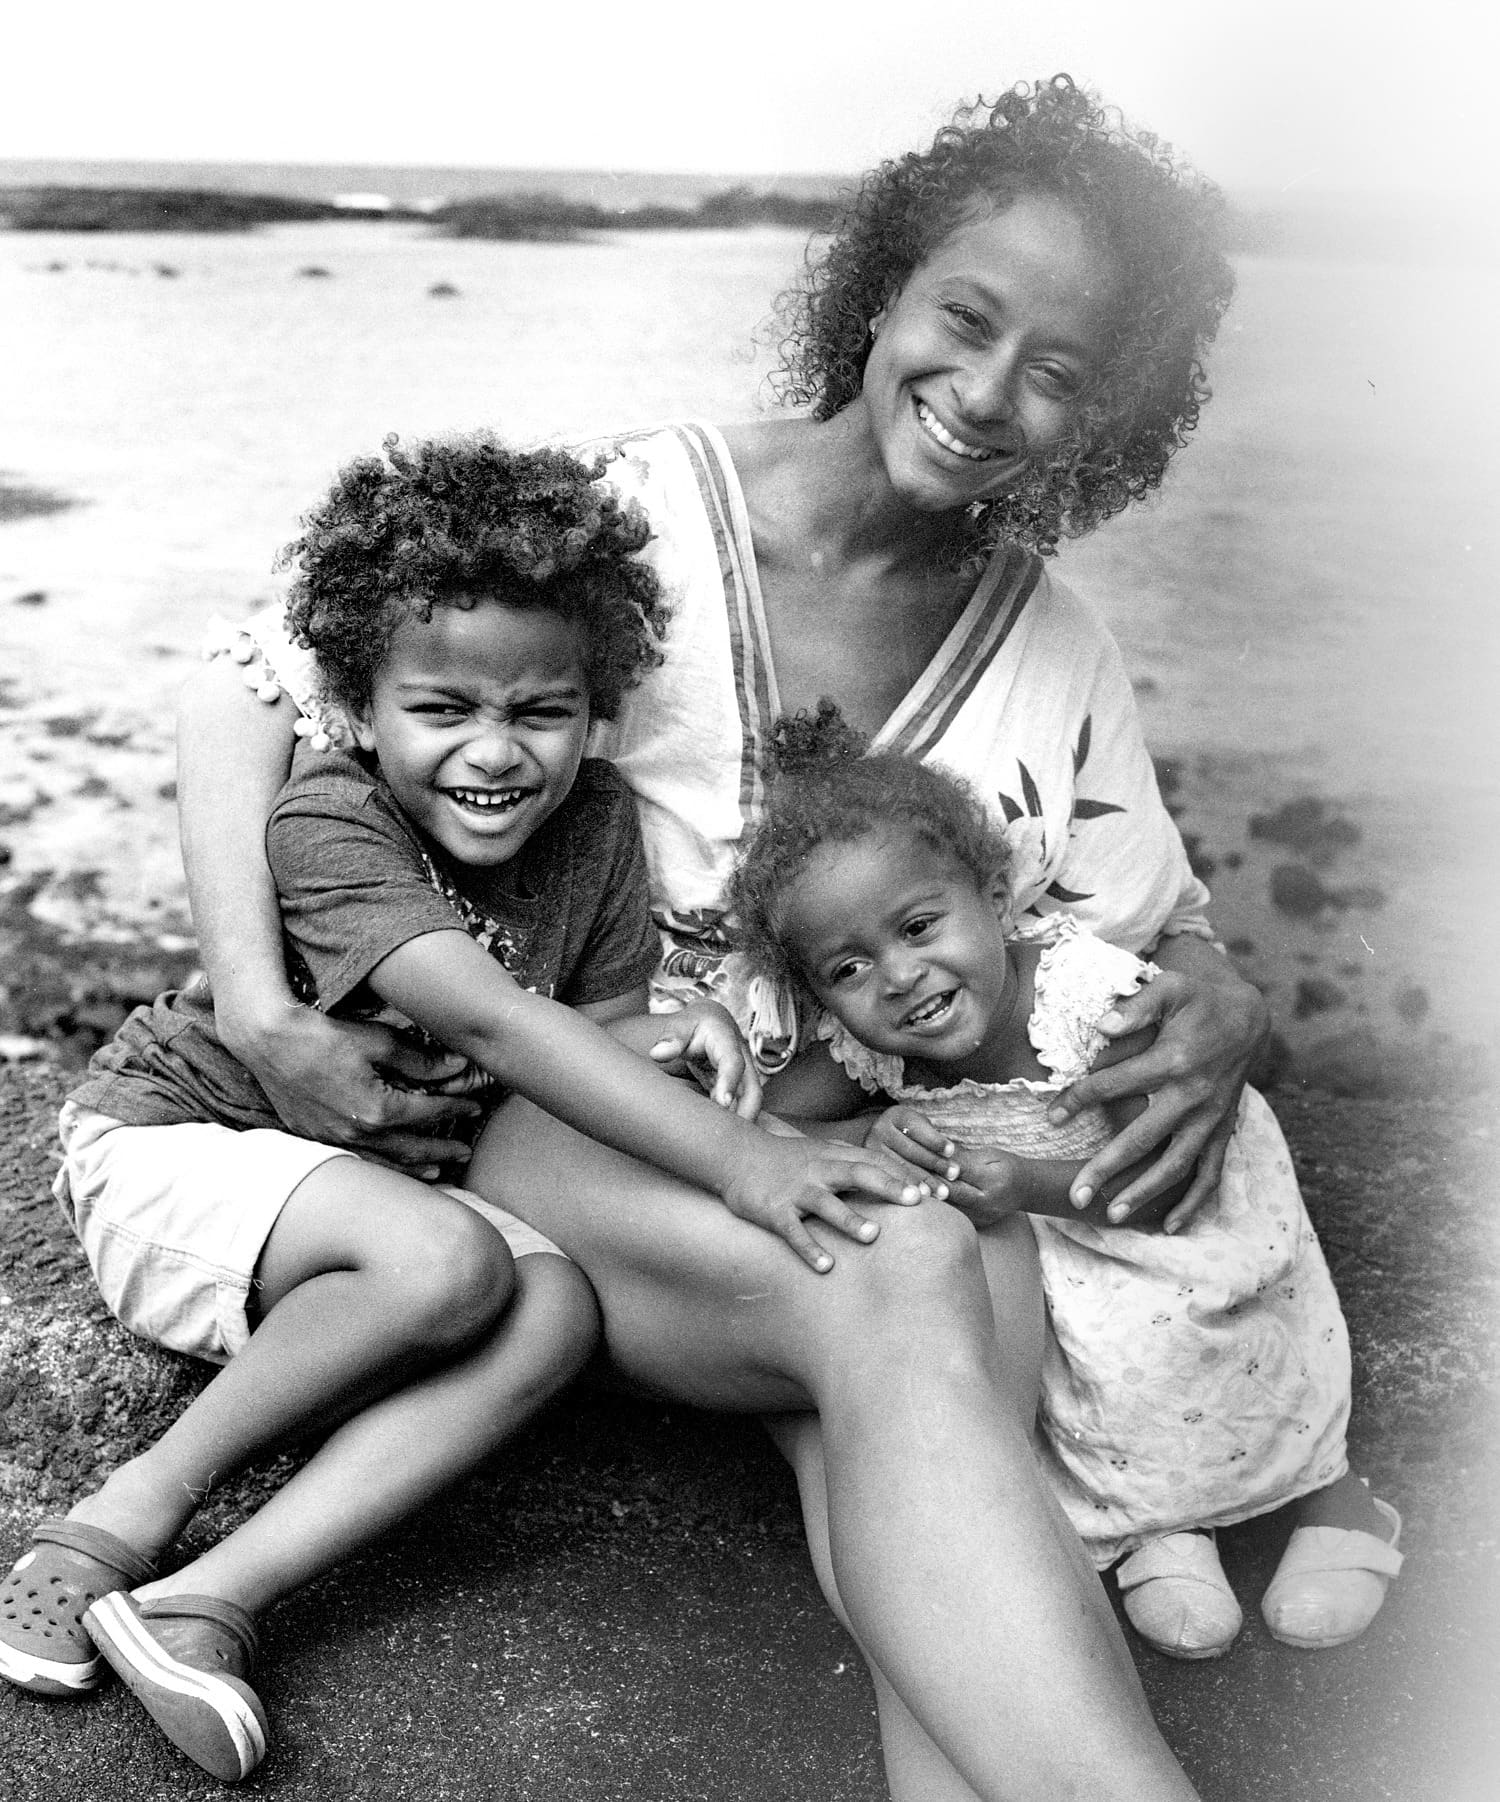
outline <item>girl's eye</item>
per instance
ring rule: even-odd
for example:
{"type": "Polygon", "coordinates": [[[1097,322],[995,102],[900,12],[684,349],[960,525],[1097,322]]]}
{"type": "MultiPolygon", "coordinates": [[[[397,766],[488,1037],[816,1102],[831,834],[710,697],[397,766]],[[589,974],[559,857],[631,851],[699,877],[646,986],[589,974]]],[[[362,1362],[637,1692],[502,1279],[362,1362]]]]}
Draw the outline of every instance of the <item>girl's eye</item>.
{"type": "Polygon", "coordinates": [[[859,960],[848,959],[835,966],[829,973],[828,981],[832,984],[839,984],[847,982],[855,978],[863,967],[859,960]]]}
{"type": "Polygon", "coordinates": [[[908,920],[903,927],[903,935],[909,940],[921,939],[936,923],[938,915],[932,914],[916,916],[908,920]]]}

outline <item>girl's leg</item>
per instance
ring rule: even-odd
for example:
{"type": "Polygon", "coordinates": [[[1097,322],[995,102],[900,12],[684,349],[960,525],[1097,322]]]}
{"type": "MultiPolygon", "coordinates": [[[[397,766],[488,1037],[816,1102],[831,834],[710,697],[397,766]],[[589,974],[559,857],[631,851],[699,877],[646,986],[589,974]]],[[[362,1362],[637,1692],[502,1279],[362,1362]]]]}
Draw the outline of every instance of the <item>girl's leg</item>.
{"type": "Polygon", "coordinates": [[[212,1488],[254,1458],[304,1433],[343,1421],[413,1377],[491,1338],[515,1284],[512,1262],[501,1236],[473,1210],[391,1170],[341,1157],[319,1166],[301,1182],[282,1208],[256,1267],[261,1319],[246,1345],[153,1446],[118,1470],[71,1514],[107,1529],[148,1555],[156,1555],[179,1533],[212,1488]]]}
{"type": "Polygon", "coordinates": [[[853,1630],[919,1725],[978,1796],[990,1802],[1026,1797],[1191,1798],[1193,1791],[1154,1727],[1123,1644],[1092,1580],[1082,1581],[1077,1547],[1066,1547],[999,1366],[993,1315],[974,1229],[947,1206],[880,1210],[882,1237],[869,1247],[839,1240],[833,1272],[815,1276],[776,1238],[735,1219],[719,1203],[596,1145],[514,1098],[490,1123],[469,1172],[469,1185],[533,1222],[582,1263],[599,1293],[612,1360],[630,1380],[697,1405],[772,1412],[816,1410],[822,1430],[831,1566],[853,1630]]]}

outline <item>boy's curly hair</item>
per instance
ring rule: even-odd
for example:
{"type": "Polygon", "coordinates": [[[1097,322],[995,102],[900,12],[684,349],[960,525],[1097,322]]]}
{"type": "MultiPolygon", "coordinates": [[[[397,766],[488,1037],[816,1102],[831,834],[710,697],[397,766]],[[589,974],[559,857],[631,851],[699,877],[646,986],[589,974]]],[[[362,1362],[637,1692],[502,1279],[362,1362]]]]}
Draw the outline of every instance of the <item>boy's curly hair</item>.
{"type": "Polygon", "coordinates": [[[873,341],[869,323],[898,294],[912,272],[947,236],[989,205],[1000,209],[1022,195],[1053,197],[1071,209],[1115,265],[1116,289],[1104,363],[1084,395],[1066,440],[1040,454],[1015,485],[973,511],[964,552],[982,557],[1006,539],[1050,555],[1060,538],[1084,533],[1158,486],[1170,457],[1194,428],[1209,392],[1201,361],[1233,293],[1234,279],[1221,246],[1224,206],[1218,190],[1175,163],[1170,146],[1125,124],[1062,74],[959,109],[929,149],[882,163],[853,191],[822,254],[810,253],[804,277],[777,305],[785,330],[776,385],[784,401],[810,405],[815,419],[830,419],[858,396],[873,341]]]}
{"type": "Polygon", "coordinates": [[[898,752],[870,752],[867,739],[847,724],[834,701],[824,696],[813,711],[782,717],[777,723],[767,758],[772,778],[763,820],[743,850],[726,890],[727,932],[754,972],[776,979],[800,981],[781,936],[782,905],[787,889],[821,845],[854,843],[890,825],[906,826],[969,871],[982,892],[1006,899],[1010,850],[1001,827],[993,821],[968,785],[954,774],[898,752]]]}
{"type": "Polygon", "coordinates": [[[556,449],[515,450],[484,433],[402,447],[394,435],[384,441],[384,457],[359,458],[342,469],[325,501],[303,518],[301,535],[280,554],[279,567],[296,566],[287,604],[287,625],[296,642],[314,651],[324,696],[346,708],[364,709],[398,626],[409,617],[431,620],[434,605],[469,607],[483,599],[556,612],[582,625],[588,644],[586,674],[593,715],[613,719],[625,691],[663,657],[659,648],[669,614],[653,571],[636,556],[651,536],[644,512],[599,484],[604,458],[587,463],[556,449]]]}

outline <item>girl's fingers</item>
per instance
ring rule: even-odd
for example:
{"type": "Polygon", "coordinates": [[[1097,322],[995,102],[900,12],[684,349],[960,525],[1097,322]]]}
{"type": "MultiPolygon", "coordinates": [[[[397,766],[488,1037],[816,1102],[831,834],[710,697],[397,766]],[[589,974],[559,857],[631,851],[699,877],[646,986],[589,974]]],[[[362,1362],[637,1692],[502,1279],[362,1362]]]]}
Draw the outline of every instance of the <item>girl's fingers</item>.
{"type": "Polygon", "coordinates": [[[775,1228],[794,1252],[812,1269],[822,1275],[832,1269],[834,1262],[832,1254],[823,1247],[808,1229],[799,1215],[793,1213],[775,1228]]]}
{"type": "Polygon", "coordinates": [[[809,1198],[810,1213],[843,1235],[863,1243],[872,1242],[878,1235],[878,1224],[862,1215],[836,1195],[830,1193],[809,1198]]]}

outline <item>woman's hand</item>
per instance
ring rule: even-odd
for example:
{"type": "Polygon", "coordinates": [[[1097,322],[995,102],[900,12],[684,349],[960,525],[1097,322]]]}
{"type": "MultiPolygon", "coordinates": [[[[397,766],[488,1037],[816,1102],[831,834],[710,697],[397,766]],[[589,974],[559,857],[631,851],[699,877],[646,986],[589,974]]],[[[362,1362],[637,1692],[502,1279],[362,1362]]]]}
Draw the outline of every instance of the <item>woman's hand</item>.
{"type": "Polygon", "coordinates": [[[762,1090],[760,1078],[732,1016],[719,1004],[705,999],[688,1005],[670,1015],[656,1016],[662,1031],[649,1050],[650,1057],[670,1075],[690,1075],[718,1106],[732,1108],[743,1120],[754,1120],[761,1106],[762,1090]]]}
{"type": "Polygon", "coordinates": [[[1148,1049],[1091,1073],[1062,1092],[1050,1113],[1056,1122],[1086,1107],[1137,1095],[1147,1097],[1146,1109],[1083,1167],[1071,1187],[1074,1204],[1084,1208],[1108,1179],[1149,1157],[1148,1165],[1109,1202],[1108,1219],[1118,1225],[1171,1185],[1192,1178],[1185,1194],[1165,1220],[1166,1231],[1177,1231],[1216,1190],[1246,1076],[1269,1033],[1269,1013],[1263,996],[1203,939],[1176,934],[1152,953],[1162,973],[1133,996],[1122,998],[1099,1026],[1113,1040],[1155,1025],[1156,1037],[1148,1049]]]}
{"type": "Polygon", "coordinates": [[[842,1192],[854,1191],[883,1202],[912,1206],[922,1200],[922,1189],[881,1153],[841,1142],[786,1134],[783,1126],[778,1133],[757,1133],[761,1142],[736,1172],[719,1186],[722,1200],[737,1217],[779,1235],[815,1272],[826,1273],[835,1261],[803,1222],[814,1217],[849,1237],[868,1244],[878,1236],[878,1225],[844,1202],[842,1192]]]}
{"type": "Polygon", "coordinates": [[[443,1166],[468,1161],[470,1146],[448,1135],[453,1121],[479,1115],[482,1107],[464,1093],[473,1084],[467,1061],[453,1053],[427,1053],[381,1025],[333,1020],[314,1009],[289,1001],[253,1029],[219,1030],[228,1050],[251,1070],[287,1129],[299,1136],[347,1148],[431,1180],[443,1166]]]}

